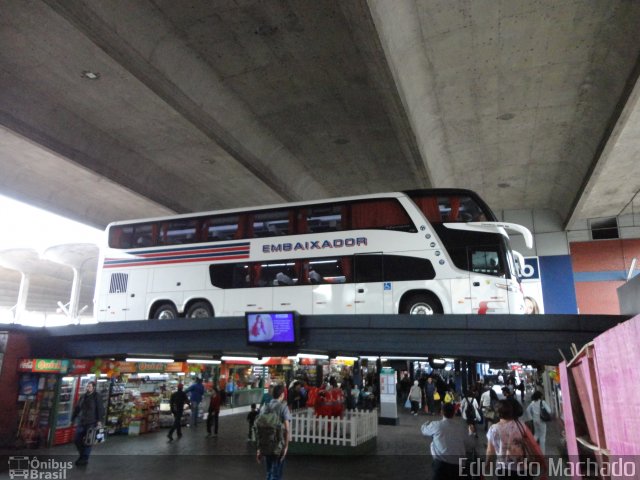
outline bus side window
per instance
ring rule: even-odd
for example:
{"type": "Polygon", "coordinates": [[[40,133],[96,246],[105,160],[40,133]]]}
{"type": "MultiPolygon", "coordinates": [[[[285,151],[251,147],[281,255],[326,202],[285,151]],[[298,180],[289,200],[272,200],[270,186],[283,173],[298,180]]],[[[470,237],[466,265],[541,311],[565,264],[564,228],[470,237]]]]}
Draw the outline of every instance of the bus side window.
{"type": "Polygon", "coordinates": [[[382,255],[378,254],[363,255],[355,255],[355,283],[361,283],[378,282],[382,281],[382,255]]]}

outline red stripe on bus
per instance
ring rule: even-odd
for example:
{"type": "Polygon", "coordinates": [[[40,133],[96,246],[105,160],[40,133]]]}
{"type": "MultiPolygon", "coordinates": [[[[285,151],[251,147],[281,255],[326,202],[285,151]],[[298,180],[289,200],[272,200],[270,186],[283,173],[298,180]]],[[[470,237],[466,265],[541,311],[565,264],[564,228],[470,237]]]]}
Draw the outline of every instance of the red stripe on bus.
{"type": "Polygon", "coordinates": [[[138,254],[135,256],[146,258],[150,258],[166,256],[186,255],[211,253],[226,252],[238,251],[247,250],[247,246],[238,246],[236,247],[214,248],[202,250],[175,250],[164,252],[153,253],[145,254],[138,254]]]}
{"type": "Polygon", "coordinates": [[[199,262],[209,261],[216,260],[223,260],[242,259],[249,258],[248,254],[244,255],[232,255],[219,257],[201,258],[196,258],[177,260],[170,260],[147,262],[135,262],[119,264],[104,264],[102,268],[121,268],[133,266],[143,266],[158,265],[175,264],[199,262]]]}

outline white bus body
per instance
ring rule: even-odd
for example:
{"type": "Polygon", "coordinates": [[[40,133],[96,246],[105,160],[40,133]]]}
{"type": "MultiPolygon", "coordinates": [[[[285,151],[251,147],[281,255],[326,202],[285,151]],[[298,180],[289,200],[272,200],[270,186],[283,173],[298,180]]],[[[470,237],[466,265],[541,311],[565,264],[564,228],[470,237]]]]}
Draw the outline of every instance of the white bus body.
{"type": "Polygon", "coordinates": [[[461,190],[426,190],[413,192],[370,195],[169,217],[110,224],[107,231],[112,248],[101,259],[96,291],[96,313],[98,321],[140,320],[151,318],[238,316],[248,311],[297,311],[302,314],[350,314],[443,313],[447,314],[492,313],[525,313],[524,300],[506,230],[525,231],[524,227],[492,222],[490,209],[472,192],[461,190]],[[464,203],[470,197],[484,207],[482,222],[444,221],[447,214],[461,216],[460,197],[464,203]],[[443,222],[429,222],[425,213],[412,199],[411,194],[428,198],[422,202],[439,201],[443,222]],[[385,215],[390,218],[391,228],[380,223],[385,215]],[[249,233],[238,235],[247,224],[249,233]],[[374,228],[352,228],[372,224],[374,228]]]}

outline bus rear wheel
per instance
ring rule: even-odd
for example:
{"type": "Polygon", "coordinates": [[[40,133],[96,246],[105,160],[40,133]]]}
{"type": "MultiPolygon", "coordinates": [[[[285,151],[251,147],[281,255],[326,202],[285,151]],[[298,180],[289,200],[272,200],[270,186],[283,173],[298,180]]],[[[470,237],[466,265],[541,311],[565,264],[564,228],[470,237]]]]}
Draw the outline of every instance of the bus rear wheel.
{"type": "Polygon", "coordinates": [[[211,305],[207,302],[203,301],[196,302],[188,308],[186,315],[187,318],[209,318],[213,317],[213,313],[211,305]]]}
{"type": "Polygon", "coordinates": [[[437,299],[430,295],[426,294],[416,294],[408,298],[404,303],[402,313],[414,315],[431,315],[443,312],[437,299]]]}
{"type": "Polygon", "coordinates": [[[167,320],[174,319],[178,317],[177,311],[175,307],[172,303],[163,303],[158,305],[154,311],[153,318],[160,320],[167,320]]]}

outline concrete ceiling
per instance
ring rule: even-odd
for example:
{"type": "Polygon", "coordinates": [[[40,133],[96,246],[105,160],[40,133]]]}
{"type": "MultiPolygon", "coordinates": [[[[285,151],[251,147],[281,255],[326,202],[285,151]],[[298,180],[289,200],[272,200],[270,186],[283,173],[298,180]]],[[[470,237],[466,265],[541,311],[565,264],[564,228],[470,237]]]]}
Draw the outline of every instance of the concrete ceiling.
{"type": "Polygon", "coordinates": [[[553,209],[567,226],[586,218],[619,215],[640,189],[640,88],[637,83],[640,66],[640,1],[496,0],[455,1],[399,0],[292,1],[224,0],[32,0],[1,2],[0,27],[0,193],[98,227],[122,219],[422,187],[459,187],[477,190],[495,210],[553,209]]]}

